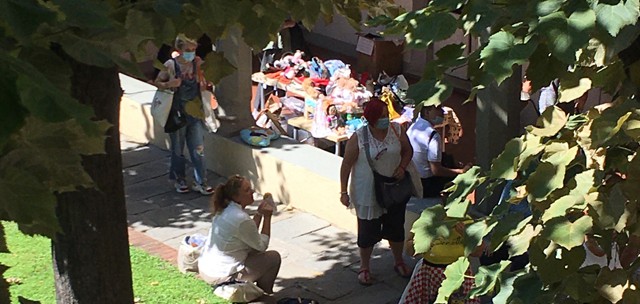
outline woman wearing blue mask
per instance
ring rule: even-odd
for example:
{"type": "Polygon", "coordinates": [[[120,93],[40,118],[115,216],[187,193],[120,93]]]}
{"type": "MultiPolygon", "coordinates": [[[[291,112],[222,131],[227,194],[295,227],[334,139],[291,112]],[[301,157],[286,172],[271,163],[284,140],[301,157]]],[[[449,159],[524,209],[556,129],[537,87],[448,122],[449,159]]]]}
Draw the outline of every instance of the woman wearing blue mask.
{"type": "Polygon", "coordinates": [[[391,176],[400,180],[405,174],[405,170],[411,161],[412,151],[410,144],[406,135],[398,124],[389,121],[389,115],[387,104],[377,98],[372,98],[367,104],[364,110],[364,116],[368,122],[367,126],[358,129],[347,142],[340,172],[341,189],[340,200],[343,205],[354,210],[358,220],[358,236],[357,240],[361,261],[358,277],[359,284],[371,285],[373,281],[370,272],[370,260],[374,245],[383,239],[388,240],[395,260],[394,269],[402,278],[411,276],[411,271],[404,262],[403,256],[405,205],[395,206],[386,210],[378,204],[375,196],[372,167],[383,176],[391,176]],[[372,163],[371,167],[365,154],[368,148],[372,163]]]}
{"type": "Polygon", "coordinates": [[[449,168],[442,166],[442,136],[436,131],[435,126],[441,125],[444,121],[444,110],[439,104],[421,107],[419,118],[408,128],[407,134],[414,152],[412,157],[422,181],[423,191],[423,197],[439,197],[441,192],[444,188],[446,183],[452,181],[455,176],[464,172],[472,166],[468,163],[464,168],[460,169],[449,168]]]}
{"type": "Polygon", "coordinates": [[[211,195],[214,189],[206,184],[206,170],[204,148],[204,127],[203,123],[204,115],[201,98],[201,91],[206,89],[206,82],[201,71],[202,60],[195,55],[197,45],[196,41],[187,37],[183,34],[179,34],[175,41],[176,56],[164,63],[166,70],[160,72],[155,83],[161,89],[170,89],[174,91],[172,107],[185,115],[187,124],[179,129],[168,131],[170,139],[171,161],[169,176],[174,183],[174,187],[178,193],[185,193],[189,191],[187,184],[185,171],[186,161],[183,151],[186,144],[194,170],[194,182],[190,188],[204,195],[211,195]]]}

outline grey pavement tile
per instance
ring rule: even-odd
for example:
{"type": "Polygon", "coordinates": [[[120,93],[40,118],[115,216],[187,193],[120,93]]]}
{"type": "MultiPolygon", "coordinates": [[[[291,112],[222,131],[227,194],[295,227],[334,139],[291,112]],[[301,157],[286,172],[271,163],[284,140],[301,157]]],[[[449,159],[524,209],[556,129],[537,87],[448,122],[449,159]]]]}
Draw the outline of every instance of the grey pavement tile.
{"type": "Polygon", "coordinates": [[[162,176],[150,179],[131,185],[125,184],[125,197],[127,201],[132,200],[142,200],[162,194],[171,192],[176,193],[173,187],[167,180],[166,176],[162,176]]]}
{"type": "MultiPolygon", "coordinates": [[[[295,285],[294,286],[288,287],[284,289],[278,289],[274,288],[275,293],[274,297],[278,299],[289,298],[299,298],[297,297],[303,298],[312,299],[320,303],[326,303],[327,299],[317,294],[307,290],[299,286],[295,285]]],[[[278,280],[276,280],[276,285],[278,284],[278,280]]]]}
{"type": "Polygon", "coordinates": [[[181,228],[192,228],[198,222],[210,223],[209,217],[210,215],[208,212],[201,209],[195,209],[189,205],[182,203],[175,204],[177,205],[157,209],[145,213],[141,215],[142,220],[146,223],[153,225],[156,227],[181,228]]]}
{"type": "Polygon", "coordinates": [[[126,204],[127,214],[130,215],[135,215],[144,213],[153,210],[160,208],[158,205],[146,200],[141,200],[143,201],[127,201],[126,204]]]}
{"type": "Polygon", "coordinates": [[[128,139],[123,139],[121,134],[121,136],[120,147],[121,151],[128,151],[136,149],[142,146],[143,146],[143,144],[130,141],[126,140],[128,139]]]}
{"type": "MultiPolygon", "coordinates": [[[[181,203],[185,203],[189,201],[194,199],[203,198],[207,199],[211,196],[204,196],[198,193],[193,192],[183,193],[174,192],[172,186],[168,191],[155,196],[149,197],[143,200],[147,202],[153,203],[161,207],[165,207],[174,206],[181,203]]],[[[197,207],[192,205],[190,206],[197,207]]]]}
{"type": "Polygon", "coordinates": [[[288,242],[302,247],[312,252],[317,253],[329,250],[330,249],[343,252],[351,253],[358,249],[356,243],[357,238],[355,235],[333,226],[328,226],[321,229],[305,234],[292,238],[288,242]]]}
{"type": "Polygon", "coordinates": [[[122,167],[126,168],[138,165],[143,163],[165,158],[168,158],[170,154],[168,151],[164,150],[152,145],[145,145],[132,150],[126,151],[122,151],[122,167]]]}
{"type": "Polygon", "coordinates": [[[189,225],[181,226],[177,227],[175,226],[155,227],[145,231],[146,235],[162,242],[166,243],[171,240],[174,242],[170,242],[172,247],[177,248],[176,244],[179,244],[179,240],[175,240],[183,236],[204,230],[209,228],[210,224],[203,222],[196,222],[189,225]]]}
{"type": "MultiPolygon", "coordinates": [[[[357,283],[357,278],[355,273],[347,268],[341,267],[336,267],[325,272],[320,276],[310,279],[301,279],[298,283],[301,287],[320,295],[330,300],[335,300],[350,294],[361,286],[357,283]]],[[[365,302],[352,302],[355,303],[367,303],[365,302]]]]}
{"type": "Polygon", "coordinates": [[[299,214],[290,218],[279,221],[272,224],[272,233],[279,238],[284,239],[289,239],[324,228],[330,225],[329,223],[317,217],[307,213],[299,213],[299,214]]]}
{"type": "Polygon", "coordinates": [[[132,185],[139,182],[150,179],[165,175],[168,176],[164,179],[168,180],[169,163],[169,159],[167,157],[166,159],[162,159],[143,163],[138,165],[126,168],[123,168],[123,179],[125,185],[132,185]]]}
{"type": "MultiPolygon", "coordinates": [[[[383,304],[397,304],[403,291],[398,291],[389,287],[389,286],[382,284],[373,284],[375,285],[364,287],[365,286],[360,286],[355,290],[349,294],[329,302],[323,302],[323,304],[327,303],[334,304],[358,304],[362,303],[383,304]]],[[[353,278],[355,285],[355,279],[353,278]]]]}

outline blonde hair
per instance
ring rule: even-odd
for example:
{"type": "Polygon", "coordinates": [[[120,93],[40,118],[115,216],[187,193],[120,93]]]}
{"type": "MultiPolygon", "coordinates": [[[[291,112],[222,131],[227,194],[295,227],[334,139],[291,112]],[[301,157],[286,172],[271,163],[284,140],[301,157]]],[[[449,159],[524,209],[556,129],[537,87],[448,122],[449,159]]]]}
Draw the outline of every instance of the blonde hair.
{"type": "Polygon", "coordinates": [[[188,45],[198,46],[197,45],[197,41],[193,39],[187,37],[184,33],[179,33],[181,34],[178,34],[175,40],[174,47],[178,50],[182,51],[188,45]]]}
{"type": "Polygon", "coordinates": [[[213,216],[223,211],[229,204],[233,197],[237,195],[240,191],[241,185],[247,179],[237,174],[230,177],[229,178],[226,183],[218,185],[215,190],[210,202],[211,211],[213,216]]]}

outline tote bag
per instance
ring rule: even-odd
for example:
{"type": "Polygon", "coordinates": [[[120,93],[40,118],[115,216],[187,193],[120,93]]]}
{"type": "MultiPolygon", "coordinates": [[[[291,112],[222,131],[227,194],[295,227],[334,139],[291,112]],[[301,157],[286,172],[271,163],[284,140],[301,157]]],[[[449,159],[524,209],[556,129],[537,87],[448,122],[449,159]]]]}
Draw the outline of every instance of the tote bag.
{"type": "Polygon", "coordinates": [[[151,114],[156,122],[160,124],[164,128],[168,119],[170,112],[172,104],[173,98],[173,91],[169,90],[157,90],[153,98],[151,106],[151,114]]]}

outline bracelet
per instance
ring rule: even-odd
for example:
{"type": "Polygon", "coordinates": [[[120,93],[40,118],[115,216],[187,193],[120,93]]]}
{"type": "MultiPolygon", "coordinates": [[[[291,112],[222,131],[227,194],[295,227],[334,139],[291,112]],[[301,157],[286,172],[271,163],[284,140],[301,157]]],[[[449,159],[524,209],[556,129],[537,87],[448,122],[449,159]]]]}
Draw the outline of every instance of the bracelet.
{"type": "Polygon", "coordinates": [[[342,195],[345,194],[348,194],[348,192],[344,191],[339,193],[342,195]]]}

